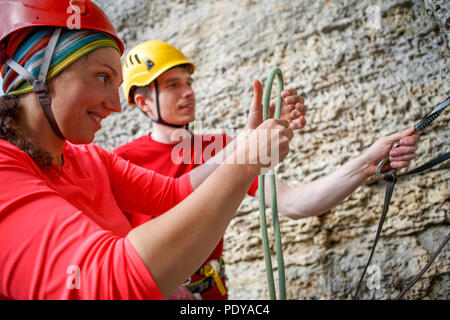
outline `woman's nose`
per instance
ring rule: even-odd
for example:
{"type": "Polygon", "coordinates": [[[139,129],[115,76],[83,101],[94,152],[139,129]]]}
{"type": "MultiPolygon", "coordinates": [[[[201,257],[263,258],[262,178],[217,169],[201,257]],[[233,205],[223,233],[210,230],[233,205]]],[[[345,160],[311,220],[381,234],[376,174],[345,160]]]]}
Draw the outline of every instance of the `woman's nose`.
{"type": "Polygon", "coordinates": [[[106,107],[112,111],[113,112],[120,112],[122,108],[121,107],[120,98],[118,89],[115,90],[114,89],[107,99],[107,102],[106,107]]]}

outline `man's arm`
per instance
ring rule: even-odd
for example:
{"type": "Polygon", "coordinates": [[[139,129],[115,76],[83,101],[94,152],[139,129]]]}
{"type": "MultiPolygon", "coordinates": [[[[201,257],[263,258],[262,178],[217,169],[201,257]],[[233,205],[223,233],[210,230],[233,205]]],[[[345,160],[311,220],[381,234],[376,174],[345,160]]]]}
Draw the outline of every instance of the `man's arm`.
{"type": "MultiPolygon", "coordinates": [[[[202,165],[197,167],[190,172],[190,176],[192,188],[196,189],[228,156],[234,152],[236,145],[242,141],[249,133],[252,130],[259,126],[262,122],[262,106],[261,102],[263,93],[263,89],[262,85],[258,80],[254,80],[253,84],[254,94],[252,103],[250,106],[247,124],[240,134],[222,150],[202,165]]],[[[280,118],[289,122],[289,125],[292,130],[298,130],[304,127],[306,123],[305,118],[306,108],[304,104],[304,99],[297,95],[296,89],[285,89],[281,94],[283,99],[283,103],[280,118]]],[[[272,99],[270,106],[270,115],[274,113],[276,103],[276,99],[272,99]]]]}
{"type": "MultiPolygon", "coordinates": [[[[277,179],[276,181],[278,209],[280,213],[293,219],[297,219],[310,216],[319,215],[327,211],[336,205],[348,196],[369,177],[375,174],[377,164],[388,154],[390,155],[390,167],[397,169],[403,168],[408,166],[410,161],[416,157],[415,153],[419,139],[418,135],[409,136],[414,131],[414,127],[402,131],[379,139],[360,156],[348,162],[334,172],[326,176],[305,184],[296,187],[292,187],[277,179]],[[402,146],[391,150],[392,142],[399,141],[402,146]]],[[[266,182],[265,191],[266,205],[270,206],[270,186],[266,182]]]]}

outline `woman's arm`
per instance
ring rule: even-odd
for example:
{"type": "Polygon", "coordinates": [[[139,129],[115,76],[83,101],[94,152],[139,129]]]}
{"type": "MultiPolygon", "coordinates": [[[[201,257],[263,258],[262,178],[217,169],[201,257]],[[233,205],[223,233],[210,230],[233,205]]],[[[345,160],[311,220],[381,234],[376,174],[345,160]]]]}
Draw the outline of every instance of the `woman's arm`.
{"type": "MultiPolygon", "coordinates": [[[[7,164],[0,154],[0,170],[2,179],[9,182],[0,184],[0,296],[9,299],[49,299],[53,300],[68,299],[161,299],[163,296],[129,240],[103,228],[90,213],[82,211],[71,203],[59,192],[53,189],[25,161],[9,160],[7,164]]],[[[104,211],[98,214],[110,215],[111,224],[122,222],[121,213],[104,211]]],[[[90,190],[94,195],[96,190],[90,190]]]]}
{"type": "Polygon", "coordinates": [[[144,224],[132,230],[127,236],[146,265],[163,294],[170,293],[197,269],[215,247],[225,231],[231,219],[238,208],[248,189],[260,170],[261,166],[257,155],[266,150],[266,144],[258,144],[258,134],[262,130],[268,131],[269,145],[275,144],[274,149],[279,150],[279,160],[283,160],[289,150],[288,144],[293,135],[286,120],[268,120],[255,130],[239,144],[232,154],[227,157],[226,163],[221,165],[190,195],[186,199],[163,215],[144,224]],[[242,159],[242,155],[248,155],[246,164],[237,164],[236,159],[242,159]],[[257,152],[249,152],[253,146],[257,146],[257,152]]]}

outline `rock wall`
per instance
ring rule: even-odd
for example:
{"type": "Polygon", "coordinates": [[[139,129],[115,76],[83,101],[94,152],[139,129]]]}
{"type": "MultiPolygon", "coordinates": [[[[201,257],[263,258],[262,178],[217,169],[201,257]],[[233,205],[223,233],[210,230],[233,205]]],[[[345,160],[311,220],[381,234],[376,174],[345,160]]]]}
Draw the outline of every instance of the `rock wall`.
{"type": "MultiPolygon", "coordinates": [[[[295,88],[303,95],[309,108],[306,127],[296,134],[291,144],[291,153],[278,169],[277,176],[293,186],[314,180],[329,173],[359,154],[379,137],[410,126],[429,113],[450,93],[449,4],[445,1],[394,0],[390,1],[348,0],[290,1],[286,0],[170,1],[116,1],[95,0],[109,15],[129,49],[141,41],[152,39],[164,40],[180,48],[196,65],[194,88],[197,98],[196,131],[215,132],[243,127],[252,96],[252,79],[259,79],[264,82],[270,70],[276,66],[282,69],[286,87],[295,88]]],[[[381,212],[386,182],[372,177],[344,201],[323,215],[294,221],[280,217],[285,262],[288,299],[350,299],[368,257],[381,212]]],[[[448,162],[427,173],[402,179],[398,182],[378,246],[360,293],[362,299],[393,299],[423,267],[449,231],[449,205],[450,191],[448,162]]],[[[258,205],[255,199],[247,196],[226,232],[224,257],[227,264],[230,299],[268,299],[268,294],[260,235],[258,205]]],[[[98,144],[111,149],[151,130],[151,123],[136,108],[128,107],[123,99],[123,112],[110,117],[95,140],[98,144]]],[[[450,250],[448,245],[421,280],[407,294],[406,299],[449,299],[449,262],[450,250]]],[[[449,127],[450,112],[446,111],[423,132],[417,158],[410,166],[415,167],[449,150],[449,127]]],[[[269,237],[273,235],[269,217],[269,237]]]]}

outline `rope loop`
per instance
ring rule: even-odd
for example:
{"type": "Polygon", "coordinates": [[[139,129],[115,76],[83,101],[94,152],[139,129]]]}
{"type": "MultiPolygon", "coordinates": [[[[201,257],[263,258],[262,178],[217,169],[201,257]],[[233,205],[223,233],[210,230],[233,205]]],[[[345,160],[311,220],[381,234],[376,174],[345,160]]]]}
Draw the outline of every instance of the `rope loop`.
{"type": "MultiPolygon", "coordinates": [[[[275,246],[277,259],[279,290],[280,300],[286,300],[285,271],[279,223],[277,205],[276,188],[275,175],[273,169],[270,169],[269,173],[271,192],[271,201],[272,217],[274,230],[275,246]]],[[[260,173],[259,178],[259,189],[258,187],[259,202],[260,222],[266,269],[269,291],[270,300],[276,300],[276,296],[271,257],[268,240],[267,226],[265,208],[265,175],[260,173]]],[[[279,118],[281,114],[282,99],[281,94],[284,87],[282,72],[279,68],[274,68],[270,73],[264,90],[263,99],[263,120],[266,121],[270,114],[270,99],[271,91],[275,76],[277,77],[278,87],[277,101],[274,116],[275,120],[279,118]]]]}

